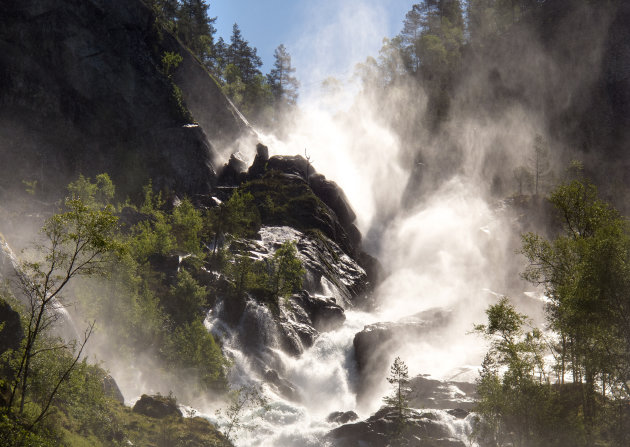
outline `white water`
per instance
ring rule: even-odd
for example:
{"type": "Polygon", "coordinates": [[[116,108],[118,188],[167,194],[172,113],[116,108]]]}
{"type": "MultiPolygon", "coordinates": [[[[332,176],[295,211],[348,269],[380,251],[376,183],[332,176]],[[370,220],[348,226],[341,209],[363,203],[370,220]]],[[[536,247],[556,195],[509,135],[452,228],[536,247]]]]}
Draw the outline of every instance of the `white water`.
{"type": "MultiPolygon", "coordinates": [[[[471,185],[460,179],[454,179],[441,187],[430,200],[411,212],[402,212],[393,219],[382,236],[384,249],[380,259],[388,261],[386,266],[391,272],[376,292],[381,306],[373,313],[346,311],[346,323],[335,331],[321,334],[312,347],[296,358],[274,348],[275,361],[280,360],[284,377],[297,387],[302,397],[301,403],[290,402],[279,396],[267,385],[264,390],[271,403],[271,410],[258,423],[256,429],[239,431],[237,445],[291,447],[296,446],[323,445],[320,437],[338,425],[325,422],[327,415],[334,411],[354,411],[364,420],[381,406],[383,396],[390,392],[384,375],[364,402],[358,402],[355,390],[357,374],[353,356],[353,337],[366,325],[381,321],[394,321],[430,308],[443,307],[450,309],[453,314],[452,322],[419,339],[409,338],[399,350],[387,353],[390,360],[399,355],[407,363],[411,377],[420,374],[428,374],[434,378],[473,381],[486,347],[477,337],[468,334],[474,322],[483,322],[486,305],[496,300],[499,294],[492,292],[504,259],[509,227],[480,197],[471,185]]],[[[249,364],[229,330],[210,314],[207,323],[209,329],[226,334],[225,347],[234,362],[230,381],[235,386],[250,383],[263,383],[249,364]]],[[[458,420],[443,411],[433,410],[454,436],[467,443],[471,420],[458,420]]],[[[278,345],[272,340],[267,341],[272,346],[278,345]]]]}

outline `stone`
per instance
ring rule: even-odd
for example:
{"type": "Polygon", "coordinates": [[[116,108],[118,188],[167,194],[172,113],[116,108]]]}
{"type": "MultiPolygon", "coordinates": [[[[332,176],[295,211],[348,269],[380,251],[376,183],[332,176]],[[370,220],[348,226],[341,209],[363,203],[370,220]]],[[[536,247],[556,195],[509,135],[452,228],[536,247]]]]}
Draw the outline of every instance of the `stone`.
{"type": "Polygon", "coordinates": [[[6,174],[0,180],[0,190],[6,195],[23,192],[22,179],[37,180],[41,190],[56,200],[65,190],[68,180],[78,172],[90,177],[103,172],[109,173],[121,197],[136,195],[150,178],[156,188],[165,188],[177,195],[209,194],[216,180],[213,164],[219,157],[219,149],[236,147],[246,137],[255,138],[255,134],[199,61],[170,33],[158,28],[154,11],[141,0],[40,0],[6,3],[0,16],[0,121],[0,163],[6,174]],[[162,72],[160,59],[166,51],[178,53],[184,58],[170,79],[162,72]],[[198,124],[184,114],[175,97],[173,81],[181,90],[185,106],[198,124]]]}
{"type": "Polygon", "coordinates": [[[220,171],[218,177],[218,184],[222,186],[230,186],[235,187],[241,184],[246,178],[247,167],[244,161],[235,154],[232,154],[229,160],[220,171]]]}
{"type": "Polygon", "coordinates": [[[104,377],[103,384],[103,389],[105,396],[109,397],[122,404],[124,404],[124,397],[114,378],[109,374],[104,377]]]}
{"type": "Polygon", "coordinates": [[[307,291],[303,291],[298,294],[293,295],[290,302],[303,308],[309,317],[314,328],[318,331],[323,332],[333,330],[342,326],[346,319],[344,309],[336,303],[333,298],[322,298],[311,296],[307,291]]]}
{"type": "MultiPolygon", "coordinates": [[[[396,420],[396,410],[390,407],[383,407],[366,420],[354,423],[342,425],[330,431],[325,438],[335,447],[385,447],[390,446],[391,436],[395,432],[396,420]]],[[[464,443],[457,439],[453,438],[447,428],[434,418],[432,414],[421,414],[413,410],[407,417],[407,423],[401,435],[405,445],[412,447],[465,447],[464,443]]]]}
{"type": "Polygon", "coordinates": [[[337,411],[329,414],[326,420],[328,422],[341,424],[345,424],[355,421],[359,419],[358,415],[353,411],[347,411],[343,412],[341,411],[337,411]]]}
{"type": "Polygon", "coordinates": [[[274,385],[279,394],[288,399],[295,402],[300,402],[302,398],[299,393],[295,386],[290,382],[279,375],[278,371],[271,369],[267,369],[264,374],[264,378],[267,383],[274,385]]]}
{"type": "Polygon", "coordinates": [[[247,179],[249,180],[262,177],[266,171],[267,163],[269,159],[269,152],[268,147],[260,143],[258,143],[256,147],[256,154],[254,160],[252,164],[249,168],[247,172],[247,179]]]}
{"type": "Polygon", "coordinates": [[[9,349],[15,350],[19,348],[21,342],[24,337],[24,333],[21,322],[20,315],[4,300],[0,297],[0,325],[3,325],[0,330],[0,354],[9,349]]]}
{"type": "Polygon", "coordinates": [[[143,394],[134,406],[132,411],[147,416],[160,419],[173,416],[182,417],[182,413],[177,406],[174,398],[168,396],[156,395],[151,396],[143,394]]]}

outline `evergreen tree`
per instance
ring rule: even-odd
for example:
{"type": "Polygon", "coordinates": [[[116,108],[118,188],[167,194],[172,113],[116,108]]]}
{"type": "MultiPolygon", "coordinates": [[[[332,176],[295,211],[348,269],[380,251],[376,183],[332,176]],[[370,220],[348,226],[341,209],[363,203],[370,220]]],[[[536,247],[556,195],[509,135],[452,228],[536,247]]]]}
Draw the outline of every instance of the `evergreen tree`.
{"type": "Polygon", "coordinates": [[[212,56],[214,43],[214,35],[216,32],[214,25],[216,18],[209,18],[208,13],[209,5],[203,0],[182,0],[177,14],[177,33],[180,39],[200,58],[202,62],[208,62],[212,56]]]}
{"type": "Polygon", "coordinates": [[[240,29],[235,22],[230,40],[230,44],[227,48],[226,55],[226,63],[233,65],[237,68],[241,79],[246,84],[252,82],[256,76],[261,74],[259,69],[262,65],[262,61],[258,55],[256,48],[250,47],[248,42],[243,37],[240,29]]]}
{"type": "Polygon", "coordinates": [[[293,74],[296,70],[291,63],[291,56],[286,50],[285,46],[281,43],[274,52],[274,67],[267,76],[268,81],[277,107],[282,109],[288,106],[295,105],[297,99],[299,83],[297,79],[293,74]]]}
{"type": "Polygon", "coordinates": [[[392,394],[383,398],[385,404],[392,407],[395,411],[396,417],[393,435],[395,439],[401,436],[409,417],[410,410],[408,396],[410,392],[408,370],[407,365],[397,356],[390,368],[390,374],[387,378],[388,383],[392,384],[392,394]]]}
{"type": "Polygon", "coordinates": [[[533,178],[534,191],[534,195],[538,195],[542,191],[548,182],[551,175],[551,164],[549,158],[549,150],[547,145],[541,135],[536,135],[533,149],[533,153],[530,159],[531,170],[533,178]]]}

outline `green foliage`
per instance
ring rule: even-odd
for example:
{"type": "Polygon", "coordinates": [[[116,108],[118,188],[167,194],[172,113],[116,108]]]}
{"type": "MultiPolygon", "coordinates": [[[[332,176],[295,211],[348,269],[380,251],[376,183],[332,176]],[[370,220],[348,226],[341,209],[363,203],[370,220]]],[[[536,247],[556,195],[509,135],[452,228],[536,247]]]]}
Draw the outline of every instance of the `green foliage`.
{"type": "Polygon", "coordinates": [[[558,211],[563,230],[551,241],[532,233],[523,235],[522,252],[530,263],[522,276],[533,284],[542,285],[549,300],[546,309],[549,326],[555,333],[554,341],[547,344],[556,359],[549,369],[543,362],[543,341],[538,330],[527,332],[523,329],[526,319],[505,300],[487,309],[488,324],[477,326],[476,330],[491,340],[491,349],[486,357],[478,383],[479,404],[477,410],[481,417],[476,429],[477,439],[491,445],[540,446],[556,446],[625,445],[628,437],[615,428],[628,421],[628,412],[620,409],[629,398],[630,360],[628,354],[630,346],[630,268],[630,231],[626,220],[609,205],[598,198],[596,186],[579,176],[581,170],[577,167],[578,178],[559,185],[548,198],[558,211]],[[555,384],[551,384],[547,371],[555,373],[555,384]]]}
{"type": "Polygon", "coordinates": [[[206,217],[205,233],[213,238],[213,255],[216,256],[219,252],[219,248],[223,245],[223,241],[228,233],[233,237],[254,237],[259,229],[261,223],[261,219],[252,194],[248,192],[243,192],[240,188],[235,191],[227,202],[223,203],[218,207],[210,210],[206,217]]]}
{"type": "Polygon", "coordinates": [[[291,57],[282,43],[274,52],[274,67],[267,76],[268,81],[274,98],[276,108],[280,111],[295,105],[298,95],[297,91],[299,87],[299,83],[293,74],[296,69],[292,66],[291,57]]]}
{"type": "Polygon", "coordinates": [[[173,234],[175,238],[177,248],[186,253],[191,253],[197,256],[201,256],[201,236],[204,224],[201,212],[193,206],[189,199],[185,198],[173,211],[170,220],[173,234]]]}
{"type": "Polygon", "coordinates": [[[185,123],[194,123],[195,121],[191,113],[187,107],[186,107],[182,92],[179,86],[172,82],[171,88],[172,88],[170,100],[171,100],[171,105],[174,111],[176,117],[180,122],[185,123]]]}
{"type": "Polygon", "coordinates": [[[37,188],[38,181],[36,180],[29,181],[27,180],[22,180],[22,182],[25,186],[25,191],[30,195],[35,195],[37,188]]]}
{"type": "Polygon", "coordinates": [[[481,418],[476,425],[473,435],[485,445],[505,445],[510,442],[515,446],[559,445],[556,438],[558,432],[553,429],[560,420],[565,428],[575,422],[576,412],[558,411],[558,399],[547,379],[544,361],[545,347],[540,331],[536,329],[526,332],[523,326],[528,323],[526,316],[517,312],[508,299],[504,297],[496,304],[489,307],[486,311],[488,319],[487,325],[476,325],[475,331],[491,341],[490,349],[484,360],[477,384],[478,402],[475,410],[481,418]]]}
{"type": "Polygon", "coordinates": [[[193,321],[176,327],[173,333],[167,338],[164,350],[164,354],[167,361],[172,367],[189,373],[200,382],[203,388],[215,391],[224,391],[227,386],[225,371],[228,364],[222,354],[221,350],[210,333],[205,327],[201,319],[197,318],[193,321]]]}
{"type": "Polygon", "coordinates": [[[207,306],[207,291],[205,287],[199,285],[197,282],[187,270],[181,269],[177,275],[177,281],[175,285],[171,286],[166,302],[167,309],[169,310],[169,314],[177,325],[187,322],[198,317],[207,306]]]}
{"type": "Polygon", "coordinates": [[[52,440],[47,439],[41,435],[28,431],[20,424],[5,414],[0,414],[0,445],[7,446],[34,447],[52,447],[57,444],[52,440]]]}
{"type": "Polygon", "coordinates": [[[223,422],[223,433],[228,440],[233,441],[237,439],[236,431],[244,429],[253,430],[256,426],[250,416],[246,424],[243,420],[244,413],[248,410],[256,414],[256,417],[262,417],[265,412],[269,410],[268,402],[262,393],[262,390],[255,386],[243,386],[228,393],[230,403],[227,409],[223,411],[217,411],[217,415],[223,422]]]}
{"type": "Polygon", "coordinates": [[[297,254],[297,250],[294,242],[288,241],[280,246],[271,257],[263,260],[254,260],[245,252],[236,255],[226,268],[226,273],[232,281],[233,287],[233,294],[235,298],[242,298],[247,291],[258,299],[266,303],[274,313],[279,310],[280,298],[288,299],[291,294],[299,290],[302,286],[305,270],[297,254]]]}
{"type": "Polygon", "coordinates": [[[87,207],[99,209],[111,205],[115,194],[115,187],[108,174],[104,173],[96,176],[94,183],[90,178],[86,178],[82,175],[74,182],[70,183],[67,188],[70,194],[73,199],[80,199],[87,207]]]}
{"type": "Polygon", "coordinates": [[[301,288],[305,271],[300,260],[297,256],[297,251],[295,243],[291,241],[287,241],[278,248],[268,263],[269,281],[270,289],[274,298],[286,297],[297,291],[301,288]]]}
{"type": "Polygon", "coordinates": [[[389,434],[396,440],[400,440],[402,434],[405,427],[408,423],[410,414],[410,409],[408,397],[411,390],[409,387],[409,382],[408,369],[405,363],[397,356],[390,368],[390,373],[387,379],[388,383],[392,386],[392,394],[383,398],[385,404],[392,407],[396,413],[396,419],[394,427],[394,433],[389,434]]]}
{"type": "MultiPolygon", "coordinates": [[[[275,171],[267,171],[263,178],[253,180],[244,184],[239,188],[242,192],[251,194],[253,201],[258,209],[261,221],[271,225],[288,225],[301,231],[306,231],[317,229],[324,231],[330,230],[326,223],[331,221],[330,212],[326,206],[313,192],[307,184],[300,180],[289,180],[280,173],[275,171]]],[[[330,238],[334,238],[334,234],[326,234],[330,238]]]]}
{"type": "Polygon", "coordinates": [[[162,70],[165,75],[170,78],[175,69],[176,69],[183,60],[183,57],[179,53],[173,52],[164,52],[161,61],[162,66],[162,70]]]}

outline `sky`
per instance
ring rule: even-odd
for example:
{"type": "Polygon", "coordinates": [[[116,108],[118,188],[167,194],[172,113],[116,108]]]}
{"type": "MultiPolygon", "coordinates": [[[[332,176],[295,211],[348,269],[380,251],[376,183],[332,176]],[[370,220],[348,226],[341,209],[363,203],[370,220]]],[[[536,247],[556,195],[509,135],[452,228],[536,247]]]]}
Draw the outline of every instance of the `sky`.
{"type": "Polygon", "coordinates": [[[217,31],[216,38],[221,37],[228,43],[233,24],[238,23],[243,36],[256,49],[264,64],[262,68],[263,73],[268,73],[274,64],[273,52],[278,45],[284,44],[292,58],[292,62],[301,85],[300,91],[302,96],[320,85],[329,75],[344,81],[351,76],[355,64],[363,61],[369,56],[377,56],[384,37],[392,37],[400,32],[405,14],[415,2],[410,0],[211,0],[208,13],[212,17],[217,17],[215,24],[217,31]]]}

